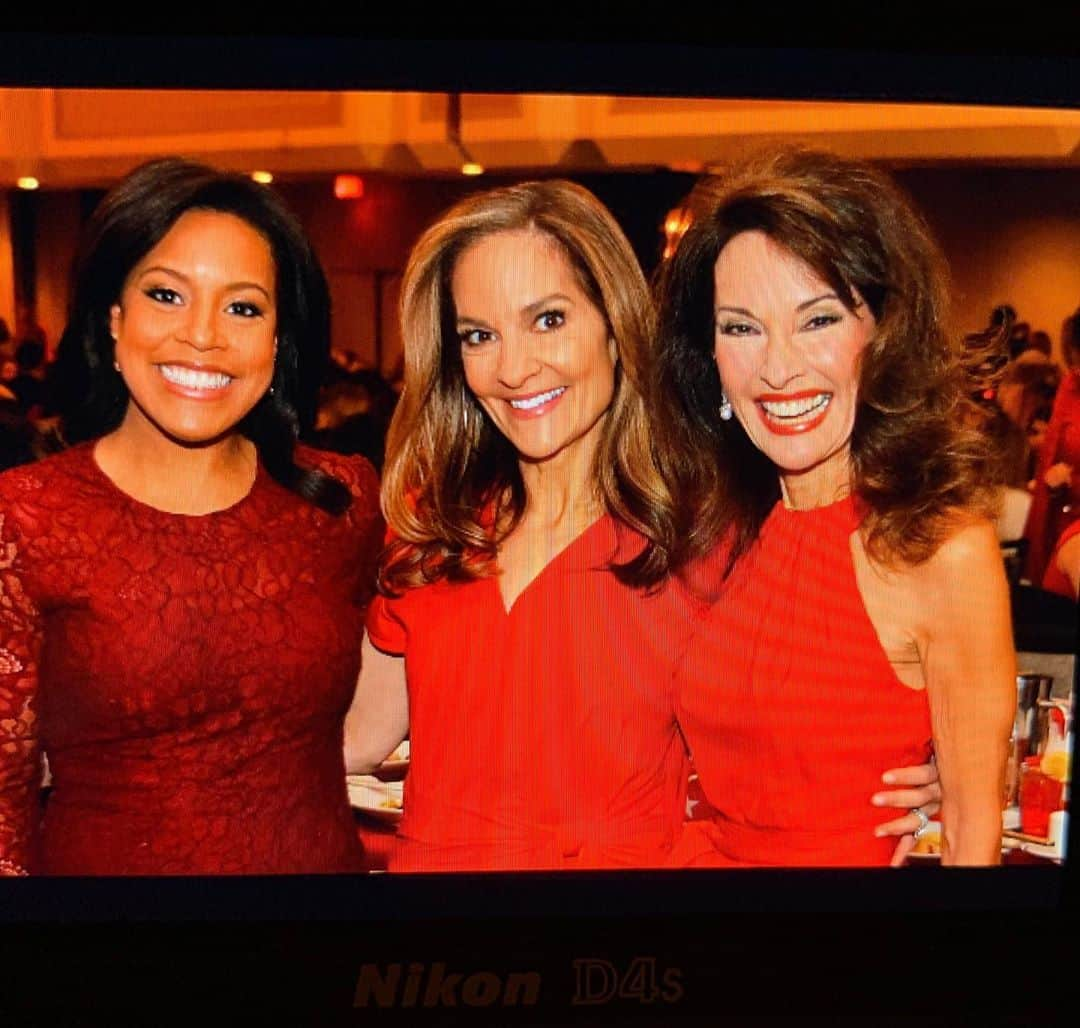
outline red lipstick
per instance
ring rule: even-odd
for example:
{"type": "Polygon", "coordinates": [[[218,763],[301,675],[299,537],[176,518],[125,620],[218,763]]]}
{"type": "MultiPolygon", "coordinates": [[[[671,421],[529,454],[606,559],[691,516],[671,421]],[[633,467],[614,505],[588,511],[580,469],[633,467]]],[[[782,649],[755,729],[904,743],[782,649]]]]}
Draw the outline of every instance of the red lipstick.
{"type": "Polygon", "coordinates": [[[762,394],[755,398],[755,407],[764,426],[773,434],[785,436],[801,434],[811,431],[820,425],[825,418],[831,405],[832,395],[821,390],[808,390],[802,392],[786,394],[762,394]],[[823,395],[828,397],[816,415],[807,420],[781,419],[770,415],[764,408],[764,403],[779,403],[810,399],[823,395]]]}

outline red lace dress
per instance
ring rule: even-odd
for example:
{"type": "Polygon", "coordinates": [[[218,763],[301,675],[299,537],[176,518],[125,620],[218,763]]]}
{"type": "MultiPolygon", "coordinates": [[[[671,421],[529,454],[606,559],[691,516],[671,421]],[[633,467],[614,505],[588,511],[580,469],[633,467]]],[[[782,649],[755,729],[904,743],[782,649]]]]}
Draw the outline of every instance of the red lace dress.
{"type": "Polygon", "coordinates": [[[926,693],[901,684],[880,644],[859,593],[849,543],[859,521],[851,498],[817,510],[792,511],[777,503],[755,544],[742,558],[690,645],[677,677],[678,713],[707,802],[718,812],[710,819],[688,823],[673,858],[679,864],[702,865],[852,866],[889,864],[896,840],[872,836],[882,813],[868,802],[887,768],[920,765],[928,760],[931,731],[926,693]]]}
{"type": "MultiPolygon", "coordinates": [[[[643,867],[663,865],[685,815],[688,768],[685,750],[675,722],[671,687],[674,664],[689,634],[690,608],[672,585],[649,597],[620,584],[605,566],[619,546],[614,520],[604,516],[551,561],[506,612],[496,577],[464,583],[442,582],[409,590],[397,599],[376,598],[368,615],[368,630],[374,644],[386,652],[404,655],[409,695],[411,760],[404,793],[404,814],[389,865],[390,871],[458,871],[643,867]]],[[[633,552],[624,538],[620,561],[633,552]]]]}
{"type": "Polygon", "coordinates": [[[355,686],[366,599],[381,538],[375,471],[364,461],[298,448],[297,462],[329,471],[348,485],[355,499],[348,513],[335,518],[278,485],[260,464],[252,491],[233,507],[203,516],[170,515],[142,504],[118,489],[98,468],[89,443],[0,477],[0,871],[61,874],[193,874],[337,872],[359,869],[362,856],[346,794],[342,748],[343,719],[355,686]],[[53,788],[43,814],[39,802],[42,748],[47,753],[53,788]]]}

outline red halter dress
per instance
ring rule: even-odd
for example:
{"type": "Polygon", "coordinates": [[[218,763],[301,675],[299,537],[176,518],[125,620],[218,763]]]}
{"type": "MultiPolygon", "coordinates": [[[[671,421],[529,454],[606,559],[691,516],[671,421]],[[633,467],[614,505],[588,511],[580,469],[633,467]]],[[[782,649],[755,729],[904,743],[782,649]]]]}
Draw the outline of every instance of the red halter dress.
{"type": "Polygon", "coordinates": [[[887,658],[863,604],[856,581],[849,540],[860,522],[852,498],[822,508],[797,512],[777,503],[754,546],[742,557],[687,650],[676,681],[677,710],[707,802],[718,812],[710,819],[688,823],[672,857],[677,864],[705,866],[758,865],[848,866],[888,864],[896,839],[873,837],[882,814],[868,802],[886,768],[923,764],[928,758],[931,733],[926,693],[901,684],[887,658]]]}

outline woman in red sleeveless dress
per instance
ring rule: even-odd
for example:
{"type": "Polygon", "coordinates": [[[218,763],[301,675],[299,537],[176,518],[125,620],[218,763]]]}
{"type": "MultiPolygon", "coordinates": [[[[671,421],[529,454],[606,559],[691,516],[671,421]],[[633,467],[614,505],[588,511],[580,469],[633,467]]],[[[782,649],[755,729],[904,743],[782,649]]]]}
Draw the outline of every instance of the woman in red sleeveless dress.
{"type": "Polygon", "coordinates": [[[1076,600],[1080,597],[1080,522],[1075,522],[1063,532],[1054,549],[1046,568],[1042,583],[1042,589],[1076,600]]]}
{"type": "Polygon", "coordinates": [[[865,865],[889,863],[892,845],[873,836],[873,815],[863,800],[883,766],[919,762],[933,743],[942,781],[943,862],[958,864],[996,863],[1000,859],[1001,791],[1016,692],[1008,591],[990,515],[995,495],[991,456],[957,416],[965,382],[944,333],[945,294],[940,257],[924,226],[886,178],[865,165],[816,152],[783,150],[753,158],[698,190],[695,221],[665,272],[659,366],[672,412],[660,452],[678,452],[685,463],[671,476],[687,542],[674,563],[708,555],[715,599],[677,672],[676,707],[706,798],[718,813],[686,830],[674,859],[690,864],[865,865]]]}
{"type": "Polygon", "coordinates": [[[0,476],[0,873],[111,874],[299,873],[359,870],[363,864],[345,788],[341,751],[344,715],[354,688],[365,607],[382,532],[375,475],[368,463],[293,446],[298,427],[310,417],[328,347],[326,282],[303,233],[272,193],[245,178],[172,158],[138,168],[104,200],[90,223],[79,265],[73,315],[60,348],[72,395],[86,401],[66,419],[71,450],[0,476]],[[47,754],[53,789],[41,810],[42,751],[47,754]]]}
{"type": "MultiPolygon", "coordinates": [[[[657,472],[645,392],[651,368],[652,310],[647,288],[631,248],[609,213],[580,186],[544,181],[497,190],[465,200],[432,226],[413,250],[402,287],[407,380],[389,438],[382,497],[392,533],[379,596],[369,614],[361,680],[347,726],[350,767],[369,768],[410,732],[410,760],[398,846],[389,865],[393,871],[566,869],[660,866],[667,862],[685,816],[688,763],[678,723],[672,674],[690,639],[700,607],[681,582],[664,574],[670,525],[656,519],[666,487],[657,472]]],[[[911,818],[892,827],[898,834],[913,827],[911,818]]]]}
{"type": "Polygon", "coordinates": [[[1067,320],[1063,336],[1063,349],[1068,371],[1058,388],[1035,474],[1035,492],[1025,528],[1025,535],[1029,544],[1025,567],[1026,578],[1039,585],[1051,562],[1051,556],[1059,540],[1070,526],[1080,518],[1080,310],[1067,320]]]}

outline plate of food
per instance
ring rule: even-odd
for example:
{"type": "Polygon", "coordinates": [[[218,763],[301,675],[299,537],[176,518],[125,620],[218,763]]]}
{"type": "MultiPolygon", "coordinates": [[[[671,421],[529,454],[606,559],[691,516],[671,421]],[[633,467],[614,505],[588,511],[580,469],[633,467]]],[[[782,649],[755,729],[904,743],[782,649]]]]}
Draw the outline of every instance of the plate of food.
{"type": "Polygon", "coordinates": [[[350,805],[355,809],[384,822],[395,823],[402,817],[403,781],[389,782],[383,781],[371,775],[348,775],[346,781],[350,805]]]}
{"type": "Polygon", "coordinates": [[[922,834],[916,841],[914,848],[908,855],[907,859],[908,863],[940,862],[941,854],[941,823],[936,821],[930,821],[922,834]]]}

